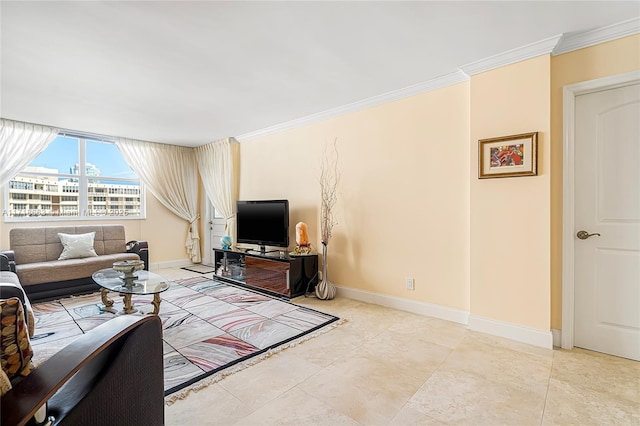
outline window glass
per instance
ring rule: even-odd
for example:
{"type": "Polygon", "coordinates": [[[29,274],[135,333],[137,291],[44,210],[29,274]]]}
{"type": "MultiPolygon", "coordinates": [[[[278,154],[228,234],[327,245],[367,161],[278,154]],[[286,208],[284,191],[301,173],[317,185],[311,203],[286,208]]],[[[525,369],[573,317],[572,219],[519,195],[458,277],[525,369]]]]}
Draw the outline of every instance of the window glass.
{"type": "Polygon", "coordinates": [[[122,155],[115,144],[97,141],[86,140],[86,152],[87,172],[88,174],[97,172],[99,176],[118,178],[137,179],[136,175],[131,169],[125,161],[122,155]]]}
{"type": "Polygon", "coordinates": [[[138,178],[125,161],[115,144],[78,137],[62,135],[55,138],[43,152],[7,184],[4,215],[7,220],[29,220],[43,218],[50,220],[69,218],[93,219],[118,217],[139,218],[144,217],[144,194],[138,178]]]}
{"type": "Polygon", "coordinates": [[[137,216],[141,216],[141,196],[140,185],[136,182],[132,182],[110,179],[103,179],[92,181],[94,179],[89,179],[88,190],[87,196],[90,216],[116,216],[120,217],[137,216]]]}
{"type": "Polygon", "coordinates": [[[45,150],[41,153],[30,163],[29,168],[39,170],[43,172],[52,172],[56,174],[70,174],[72,166],[79,163],[79,142],[77,138],[58,136],[49,144],[45,150]]]}

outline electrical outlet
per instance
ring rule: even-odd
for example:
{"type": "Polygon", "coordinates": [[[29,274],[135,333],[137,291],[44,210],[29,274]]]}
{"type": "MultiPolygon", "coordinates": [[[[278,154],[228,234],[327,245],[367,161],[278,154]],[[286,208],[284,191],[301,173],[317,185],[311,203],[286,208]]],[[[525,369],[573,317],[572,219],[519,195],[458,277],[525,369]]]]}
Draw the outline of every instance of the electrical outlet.
{"type": "Polygon", "coordinates": [[[412,278],[406,278],[405,281],[406,285],[406,289],[409,290],[415,290],[414,279],[412,278]]]}

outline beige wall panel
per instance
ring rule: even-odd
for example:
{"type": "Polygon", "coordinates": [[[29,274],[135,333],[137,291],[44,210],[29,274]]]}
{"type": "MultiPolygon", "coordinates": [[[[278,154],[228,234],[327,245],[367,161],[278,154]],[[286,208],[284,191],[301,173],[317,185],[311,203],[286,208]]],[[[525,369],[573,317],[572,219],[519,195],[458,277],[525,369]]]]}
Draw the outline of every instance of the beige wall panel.
{"type": "Polygon", "coordinates": [[[472,76],[471,82],[471,243],[471,314],[542,330],[549,330],[550,314],[549,206],[550,186],[549,158],[550,154],[550,80],[550,57],[546,55],[472,76]],[[478,140],[535,131],[539,132],[538,151],[538,176],[488,179],[478,180],[478,140]]]}
{"type": "Polygon", "coordinates": [[[299,221],[308,222],[311,240],[319,247],[319,171],[323,145],[337,137],[341,178],[336,209],[337,226],[329,246],[329,278],[338,285],[461,309],[469,310],[469,149],[469,84],[464,83],[279,133],[241,142],[240,199],[288,198],[291,211],[291,245],[295,244],[294,224],[299,221]],[[416,291],[405,290],[405,277],[415,277],[416,291]]]}
{"type": "Polygon", "coordinates": [[[176,261],[189,261],[185,246],[186,239],[188,228],[188,223],[174,214],[163,205],[151,194],[147,192],[147,204],[146,206],[147,216],[146,220],[140,221],[140,231],[142,238],[149,242],[150,252],[150,263],[158,263],[176,261]]]}
{"type": "Polygon", "coordinates": [[[563,105],[562,88],[566,85],[624,73],[640,69],[640,35],[635,35],[560,55],[551,58],[551,135],[554,142],[551,146],[551,329],[561,329],[562,323],[562,215],[563,193],[562,189],[563,159],[563,105]]]}

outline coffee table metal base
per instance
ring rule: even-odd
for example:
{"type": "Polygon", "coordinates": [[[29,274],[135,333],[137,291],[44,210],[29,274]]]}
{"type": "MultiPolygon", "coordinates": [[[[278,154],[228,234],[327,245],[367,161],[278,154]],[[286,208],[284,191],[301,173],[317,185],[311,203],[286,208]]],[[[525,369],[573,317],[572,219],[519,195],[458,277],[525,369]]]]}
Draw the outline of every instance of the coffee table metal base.
{"type": "MultiPolygon", "coordinates": [[[[101,292],[101,298],[104,305],[103,311],[110,312],[116,314],[131,314],[139,311],[133,307],[132,298],[132,294],[124,293],[120,293],[119,295],[123,296],[124,307],[122,311],[118,312],[115,308],[113,308],[114,301],[108,297],[109,290],[102,287],[101,292]]],[[[159,313],[161,299],[159,293],[155,293],[153,299],[151,303],[154,307],[154,311],[149,314],[156,315],[159,313]]]]}

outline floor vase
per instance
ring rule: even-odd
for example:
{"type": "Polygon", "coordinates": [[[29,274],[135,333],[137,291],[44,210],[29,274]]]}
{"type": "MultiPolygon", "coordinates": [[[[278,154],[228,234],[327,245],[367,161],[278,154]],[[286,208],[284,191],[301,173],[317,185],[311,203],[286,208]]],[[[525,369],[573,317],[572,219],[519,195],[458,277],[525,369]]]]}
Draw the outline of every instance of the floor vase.
{"type": "Polygon", "coordinates": [[[322,242],[323,263],[322,276],[322,281],[318,283],[315,290],[316,296],[320,299],[325,300],[329,300],[334,298],[336,294],[337,290],[335,286],[329,281],[327,273],[327,266],[328,262],[327,251],[327,245],[322,242]]]}

